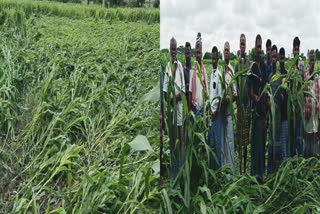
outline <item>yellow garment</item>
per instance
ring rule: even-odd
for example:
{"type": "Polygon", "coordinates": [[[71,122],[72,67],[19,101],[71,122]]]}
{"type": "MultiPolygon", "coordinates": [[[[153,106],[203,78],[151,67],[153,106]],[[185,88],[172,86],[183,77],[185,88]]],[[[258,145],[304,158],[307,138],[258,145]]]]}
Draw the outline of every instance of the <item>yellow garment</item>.
{"type": "Polygon", "coordinates": [[[283,78],[282,80],[282,84],[287,87],[287,83],[285,82],[286,80],[286,78],[283,78]]]}

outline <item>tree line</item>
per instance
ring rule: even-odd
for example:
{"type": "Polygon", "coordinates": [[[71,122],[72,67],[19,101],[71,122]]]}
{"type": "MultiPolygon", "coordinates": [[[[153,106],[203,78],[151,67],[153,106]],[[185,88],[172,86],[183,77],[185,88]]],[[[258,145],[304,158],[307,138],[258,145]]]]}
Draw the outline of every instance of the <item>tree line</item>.
{"type": "MultiPolygon", "coordinates": [[[[249,51],[248,56],[251,61],[254,61],[255,59],[255,55],[256,53],[254,48],[251,48],[253,49],[249,51]]],[[[237,53],[237,54],[230,52],[230,60],[236,60],[240,54],[239,49],[237,53]]],[[[184,54],[185,47],[182,45],[177,48],[178,53],[185,55],[184,54]]],[[[315,58],[317,61],[320,60],[320,50],[316,48],[315,53],[315,58]]],[[[205,52],[203,58],[204,59],[211,59],[211,53],[209,52],[205,52]]],[[[262,49],[261,59],[265,60],[268,58],[262,49]]],[[[195,49],[194,47],[191,51],[191,54],[194,58],[195,56],[195,49]]],[[[219,59],[223,59],[222,54],[219,50],[218,57],[219,59]]],[[[306,58],[302,52],[301,54],[301,58],[305,60],[306,58]]],[[[169,50],[167,49],[162,49],[161,51],[165,52],[169,52],[169,50]]],[[[309,55],[309,51],[308,49],[308,53],[309,55]]]]}
{"type": "Polygon", "coordinates": [[[84,3],[91,4],[89,3],[100,4],[105,5],[105,7],[121,7],[119,6],[126,7],[144,7],[145,4],[147,4],[147,6],[152,7],[159,8],[160,4],[160,0],[152,0],[154,1],[148,0],[133,0],[129,1],[121,0],[50,0],[48,1],[53,1],[65,3],[84,3]]]}

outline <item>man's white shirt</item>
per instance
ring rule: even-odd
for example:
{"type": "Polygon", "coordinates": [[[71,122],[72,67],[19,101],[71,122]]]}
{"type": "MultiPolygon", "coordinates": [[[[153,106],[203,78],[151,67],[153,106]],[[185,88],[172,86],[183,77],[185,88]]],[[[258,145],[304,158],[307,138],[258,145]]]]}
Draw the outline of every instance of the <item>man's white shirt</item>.
{"type": "MultiPolygon", "coordinates": [[[[180,90],[183,92],[185,92],[185,83],[184,78],[183,67],[181,63],[177,59],[178,65],[175,76],[175,94],[176,96],[180,94],[180,90]]],[[[171,62],[169,62],[166,67],[164,80],[163,87],[163,91],[166,92],[168,91],[169,81],[169,77],[173,76],[172,75],[171,66],[170,67],[171,62]]],[[[177,104],[177,124],[178,126],[182,126],[183,114],[183,108],[182,101],[179,101],[177,104]]]]}
{"type": "MultiPolygon", "coordinates": [[[[219,67],[216,67],[218,68],[214,70],[211,75],[209,93],[210,100],[212,113],[213,113],[218,109],[219,99],[214,99],[217,98],[222,98],[222,90],[220,81],[221,75],[221,73],[219,67]]],[[[211,119],[210,121],[210,126],[211,124],[211,119]]]]}
{"type": "MultiPolygon", "coordinates": [[[[229,67],[229,71],[224,73],[226,74],[225,75],[226,87],[227,88],[230,83],[232,78],[234,74],[234,70],[230,64],[227,66],[229,67]]],[[[231,87],[232,96],[234,97],[238,95],[237,94],[236,86],[233,82],[233,85],[231,87]]],[[[230,103],[229,103],[226,110],[227,115],[230,116],[231,114],[231,110],[230,103]]]]}

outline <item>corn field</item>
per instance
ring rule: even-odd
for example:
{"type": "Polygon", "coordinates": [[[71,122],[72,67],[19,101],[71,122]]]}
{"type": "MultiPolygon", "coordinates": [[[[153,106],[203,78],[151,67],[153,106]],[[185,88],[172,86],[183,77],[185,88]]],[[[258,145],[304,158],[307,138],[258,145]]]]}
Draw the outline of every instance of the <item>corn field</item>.
{"type": "MultiPolygon", "coordinates": [[[[305,159],[297,156],[283,161],[281,165],[275,174],[267,175],[263,184],[259,184],[256,178],[250,175],[250,157],[248,158],[247,173],[240,175],[238,150],[239,144],[236,139],[237,127],[234,122],[235,138],[235,174],[226,166],[216,171],[209,167],[210,155],[216,158],[214,153],[207,143],[208,129],[206,126],[206,116],[195,118],[192,114],[187,111],[187,106],[185,97],[183,94],[185,129],[189,141],[184,152],[184,163],[175,179],[170,176],[170,160],[169,147],[171,143],[170,129],[167,125],[164,140],[163,162],[165,167],[165,172],[163,177],[161,177],[161,200],[160,209],[161,213],[316,213],[320,212],[320,179],[319,175],[320,171],[320,161],[316,158],[305,159]],[[227,175],[234,174],[233,179],[229,180],[227,175]],[[195,120],[192,126],[190,120],[195,120]]],[[[303,85],[298,91],[296,87],[291,91],[283,85],[276,89],[284,88],[289,91],[288,112],[292,112],[291,107],[296,103],[302,106],[301,96],[307,93],[306,88],[311,82],[304,82],[300,77],[298,73],[294,72],[295,63],[297,58],[286,62],[286,67],[289,73],[286,82],[293,81],[295,85],[299,83],[303,85]]],[[[161,51],[160,58],[160,62],[163,68],[170,59],[170,54],[161,51]]],[[[271,108],[274,108],[274,96],[269,84],[267,84],[262,93],[268,93],[271,101],[271,108]]],[[[212,71],[212,66],[210,60],[204,62],[209,77],[212,71]]],[[[231,106],[233,121],[236,121],[237,106],[235,104],[231,106]]],[[[269,119],[275,128],[275,111],[273,109],[269,119]]],[[[240,78],[248,72],[244,70],[236,74],[240,78]]],[[[184,64],[184,55],[179,54],[177,58],[184,64]]],[[[170,116],[167,116],[165,124],[172,124],[170,116]]],[[[319,73],[319,64],[317,64],[314,73],[319,73]]],[[[271,81],[275,81],[281,76],[275,75],[271,81]]],[[[170,105],[164,102],[164,109],[170,108],[170,105]]],[[[225,66],[221,59],[219,63],[221,67],[225,66]]],[[[232,96],[229,86],[226,90],[232,96]]],[[[238,62],[234,61],[230,63],[233,66],[238,62]]],[[[275,130],[270,128],[269,132],[275,132],[275,130]]],[[[232,82],[238,77],[234,76],[232,82]]]]}
{"type": "Polygon", "coordinates": [[[10,0],[0,0],[0,200],[0,213],[158,213],[160,201],[159,190],[159,113],[158,109],[159,101],[154,101],[152,90],[159,82],[159,10],[117,9],[104,9],[94,6],[68,5],[57,3],[10,0]]]}
{"type": "Polygon", "coordinates": [[[55,16],[66,17],[76,19],[89,18],[93,18],[97,20],[102,19],[112,21],[123,21],[127,22],[142,21],[148,23],[159,23],[160,19],[160,11],[155,9],[141,9],[137,8],[133,9],[123,8],[119,9],[115,8],[105,9],[100,6],[91,5],[88,7],[82,5],[76,4],[63,4],[55,2],[47,1],[45,3],[37,1],[32,2],[31,0],[1,0],[1,4],[0,6],[1,10],[8,9],[12,8],[18,10],[22,9],[27,17],[44,15],[49,16],[55,16]]]}

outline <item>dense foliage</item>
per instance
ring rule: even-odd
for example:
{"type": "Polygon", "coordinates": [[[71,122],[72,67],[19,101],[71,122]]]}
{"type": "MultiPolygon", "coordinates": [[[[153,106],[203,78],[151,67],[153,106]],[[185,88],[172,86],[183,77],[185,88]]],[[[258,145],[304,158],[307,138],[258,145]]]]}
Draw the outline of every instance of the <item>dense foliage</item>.
{"type": "Polygon", "coordinates": [[[159,209],[159,151],[158,138],[159,116],[157,103],[140,101],[144,95],[157,85],[159,81],[158,69],[159,47],[159,10],[104,9],[77,5],[61,5],[60,3],[0,0],[0,170],[0,213],[132,213],[138,211],[155,214],[159,209]]]}

